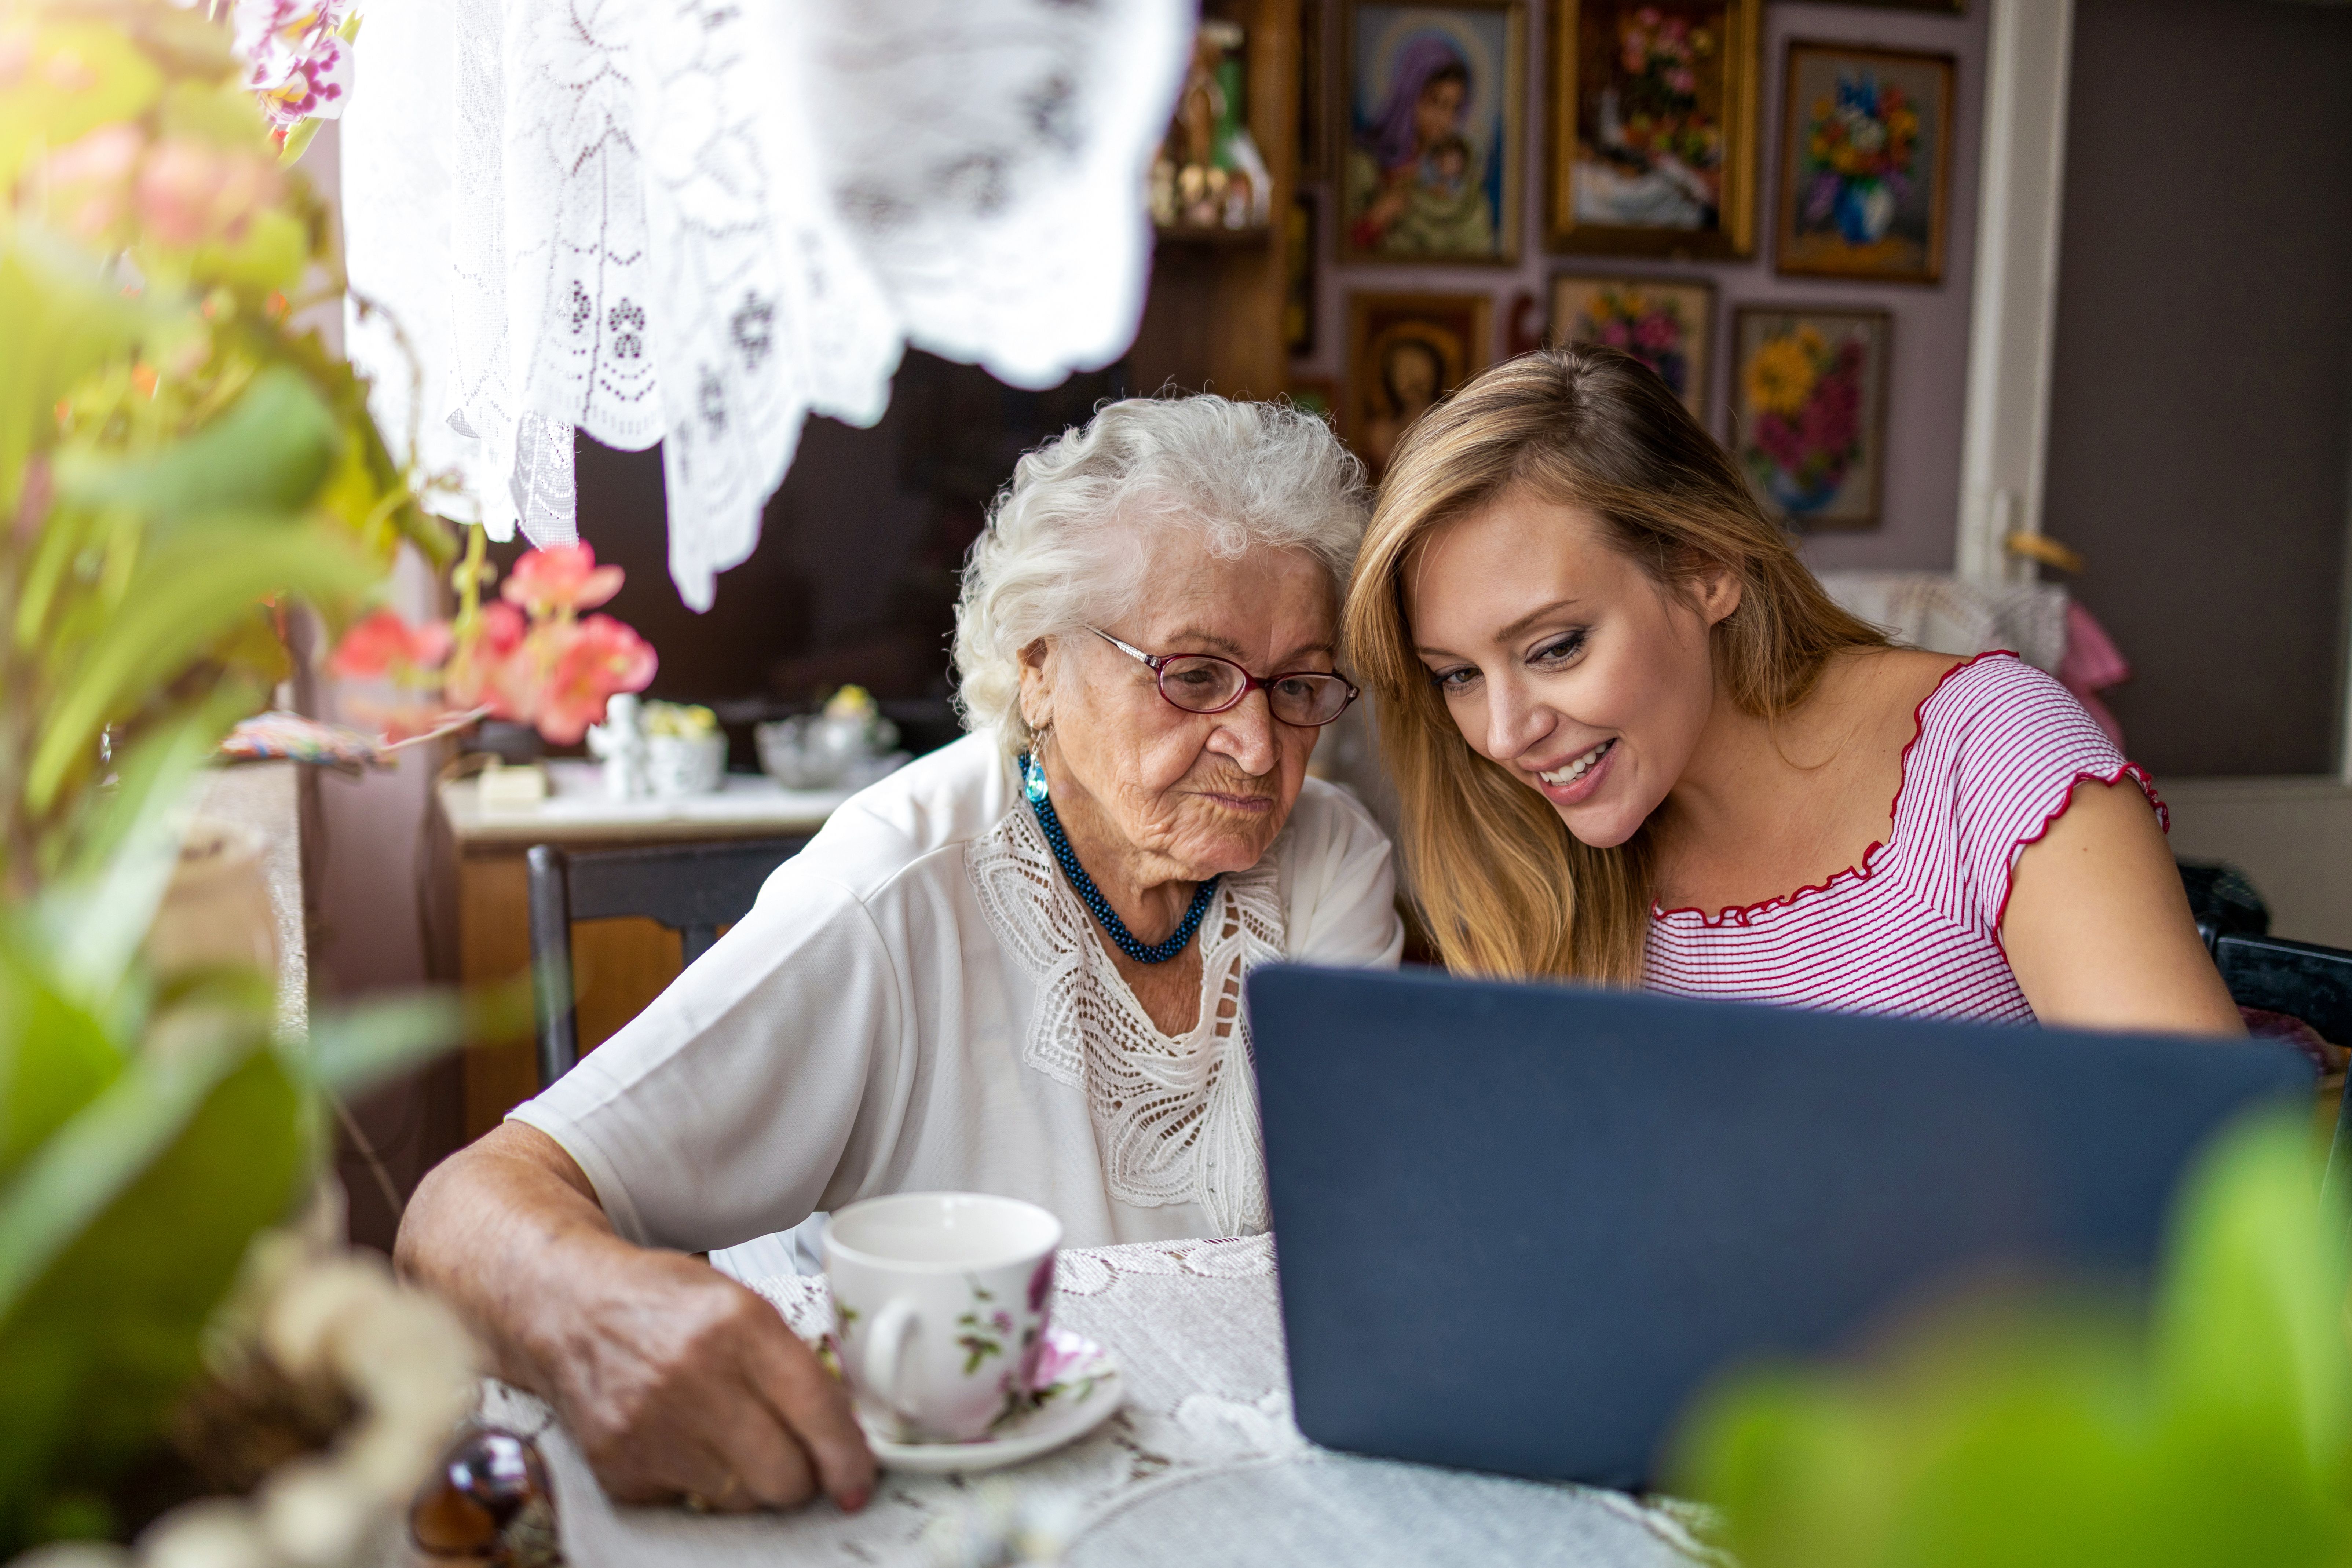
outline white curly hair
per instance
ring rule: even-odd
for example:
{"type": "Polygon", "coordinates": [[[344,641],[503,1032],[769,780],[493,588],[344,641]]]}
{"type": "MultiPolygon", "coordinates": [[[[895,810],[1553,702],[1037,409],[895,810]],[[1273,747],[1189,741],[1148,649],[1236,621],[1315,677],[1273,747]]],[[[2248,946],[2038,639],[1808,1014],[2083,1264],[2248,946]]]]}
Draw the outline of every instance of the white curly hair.
{"type": "Polygon", "coordinates": [[[953,652],[967,728],[995,733],[1009,751],[1025,749],[1032,737],[1020,710],[1020,654],[1034,642],[1122,618],[1140,598],[1151,552],[1139,545],[1154,531],[1184,528],[1213,556],[1232,560],[1260,550],[1303,550],[1328,571],[1338,603],[1343,597],[1365,525],[1368,503],[1362,467],[1319,417],[1283,403],[1239,402],[1206,394],[1176,397],[1128,398],[1101,406],[1092,420],[1025,454],[992,508],[989,524],[969,552],[959,592],[953,652]]]}

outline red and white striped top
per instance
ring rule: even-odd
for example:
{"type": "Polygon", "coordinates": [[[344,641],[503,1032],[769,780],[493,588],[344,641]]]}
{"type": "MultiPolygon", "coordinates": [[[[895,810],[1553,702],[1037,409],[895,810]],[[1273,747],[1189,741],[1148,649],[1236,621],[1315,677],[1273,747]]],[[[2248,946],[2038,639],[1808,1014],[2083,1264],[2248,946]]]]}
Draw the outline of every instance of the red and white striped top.
{"type": "Polygon", "coordinates": [[[2060,682],[2009,653],[1980,655],[1949,670],[1917,710],[1916,733],[1904,753],[1889,840],[1870,846],[1860,865],[1788,896],[1709,916],[1697,909],[1654,910],[1648,934],[1645,985],[1673,994],[1760,1000],[1829,1009],[2031,1023],[2035,1019],[2008,965],[1999,935],[2018,855],[2065,811],[2077,782],[2136,780],[2168,830],[2167,812],[2144,770],[2126,759],[2060,682]]]}

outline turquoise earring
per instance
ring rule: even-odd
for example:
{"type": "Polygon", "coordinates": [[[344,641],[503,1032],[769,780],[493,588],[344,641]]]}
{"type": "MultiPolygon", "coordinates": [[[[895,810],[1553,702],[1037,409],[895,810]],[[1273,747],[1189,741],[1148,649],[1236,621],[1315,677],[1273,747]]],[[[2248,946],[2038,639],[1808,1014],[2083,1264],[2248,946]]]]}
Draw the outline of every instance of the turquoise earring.
{"type": "Polygon", "coordinates": [[[1045,802],[1049,793],[1046,776],[1037,754],[1033,751],[1025,751],[1019,757],[1019,764],[1024,794],[1032,804],[1045,802]]]}

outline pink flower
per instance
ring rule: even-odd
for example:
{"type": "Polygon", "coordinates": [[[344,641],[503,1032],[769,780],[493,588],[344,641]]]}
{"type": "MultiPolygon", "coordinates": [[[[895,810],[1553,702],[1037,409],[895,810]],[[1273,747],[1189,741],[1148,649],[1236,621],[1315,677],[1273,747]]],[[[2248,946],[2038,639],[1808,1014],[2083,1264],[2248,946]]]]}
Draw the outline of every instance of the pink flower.
{"type": "Polygon", "coordinates": [[[1812,395],[1800,415],[1800,435],[1805,449],[1830,455],[1842,455],[1853,445],[1858,431],[1859,387],[1843,365],[1818,382],[1812,395]]]}
{"type": "Polygon", "coordinates": [[[1757,417],[1752,429],[1752,438],[1756,447],[1765,452],[1778,467],[1793,473],[1801,464],[1805,455],[1805,448],[1795,426],[1780,414],[1765,413],[1757,417]]]}
{"type": "Polygon", "coordinates": [[[1612,318],[1601,326],[1599,334],[1599,341],[1606,346],[1621,349],[1629,347],[1633,338],[1627,323],[1621,318],[1612,318]]]}
{"type": "Polygon", "coordinates": [[[169,247],[192,247],[215,239],[236,243],[257,211],[278,199],[283,181],[276,166],[258,153],[181,137],[161,142],[144,159],[136,183],[137,215],[151,236],[169,247]]]}
{"type": "Polygon", "coordinates": [[[576,611],[592,609],[609,601],[624,583],[624,570],[615,566],[596,567],[592,545],[583,542],[531,551],[518,560],[500,589],[503,599],[525,607],[534,616],[546,616],[560,609],[576,611]]]}
{"type": "Polygon", "coordinates": [[[272,124],[281,133],[305,120],[338,118],[353,82],[352,52],[339,33],[351,11],[350,0],[236,0],[234,50],[247,65],[247,87],[256,94],[272,124]]]}
{"type": "Polygon", "coordinates": [[[450,629],[445,623],[434,622],[413,627],[391,609],[378,609],[351,626],[327,662],[330,672],[341,679],[362,679],[401,675],[435,667],[449,655],[452,642],[450,629]]]}
{"type": "Polygon", "coordinates": [[[490,708],[494,717],[530,723],[536,710],[535,681],[522,651],[528,629],[523,614],[512,605],[494,601],[481,607],[478,619],[467,639],[457,647],[448,668],[445,686],[446,700],[458,709],[490,708]]]}
{"type": "Polygon", "coordinates": [[[560,623],[538,628],[532,638],[553,638],[553,651],[535,723],[541,733],[553,743],[577,743],[590,724],[603,721],[608,699],[615,693],[641,691],[651,680],[658,665],[654,650],[632,628],[609,616],[595,614],[568,626],[560,623]]]}
{"type": "Polygon", "coordinates": [[[1696,96],[1696,83],[1695,73],[1686,67],[1677,67],[1664,73],[1664,79],[1668,88],[1677,94],[1685,96],[1696,96]]]}
{"type": "Polygon", "coordinates": [[[1026,1295],[1028,1310],[1034,1313],[1043,1310],[1054,1285],[1055,1271],[1055,1255],[1049,1253],[1038,1265],[1028,1282],[1026,1295]]]}
{"type": "Polygon", "coordinates": [[[1643,316],[1633,330],[1633,341],[1642,349],[1651,353],[1658,353],[1677,347],[1681,337],[1680,324],[1677,320],[1664,311],[1654,311],[1643,316]]]}
{"type": "Polygon", "coordinates": [[[53,215],[67,232],[87,243],[97,243],[119,226],[129,212],[131,176],[147,142],[143,130],[134,123],[118,122],[101,126],[49,155],[37,168],[37,180],[53,215]]]}
{"type": "Polygon", "coordinates": [[[1032,1350],[1023,1382],[1034,1393],[1040,1393],[1089,1368],[1097,1353],[1097,1347],[1085,1337],[1059,1327],[1047,1327],[1032,1350]]]}

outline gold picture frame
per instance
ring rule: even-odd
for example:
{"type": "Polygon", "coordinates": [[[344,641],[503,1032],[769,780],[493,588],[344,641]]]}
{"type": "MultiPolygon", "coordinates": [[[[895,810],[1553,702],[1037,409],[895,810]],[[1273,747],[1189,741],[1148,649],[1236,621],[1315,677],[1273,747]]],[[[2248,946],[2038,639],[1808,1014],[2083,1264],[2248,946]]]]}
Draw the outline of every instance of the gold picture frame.
{"type": "Polygon", "coordinates": [[[1794,39],[1788,46],[1780,136],[1774,268],[1782,276],[1846,278],[1878,282],[1936,284],[1942,279],[1946,258],[1957,62],[1953,54],[1794,39]]]}
{"type": "Polygon", "coordinates": [[[1333,108],[1330,157],[1337,191],[1333,226],[1338,258],[1344,262],[1515,267],[1521,254],[1527,79],[1526,14],[1523,0],[1444,0],[1438,4],[1394,4],[1388,0],[1342,0],[1341,47],[1333,108]],[[1429,148],[1416,113],[1421,100],[1440,89],[1442,77],[1453,79],[1455,133],[1429,148]]]}
{"type": "Polygon", "coordinates": [[[1553,275],[1549,282],[1547,345],[1554,347],[1593,342],[1631,353],[1658,374],[1702,426],[1710,424],[1707,403],[1716,353],[1717,287],[1706,277],[1674,277],[1562,271],[1553,275]]]}
{"type": "Polygon", "coordinates": [[[1339,414],[1340,431],[1377,479],[1381,476],[1399,439],[1420,415],[1492,363],[1491,300],[1486,293],[1352,293],[1349,299],[1349,353],[1339,414]]]}
{"type": "Polygon", "coordinates": [[[1755,254],[1762,0],[1550,0],[1548,58],[1550,86],[1547,148],[1547,247],[1559,252],[1715,259],[1743,258],[1755,254]],[[1637,71],[1625,63],[1637,51],[1643,59],[1637,71]]]}

